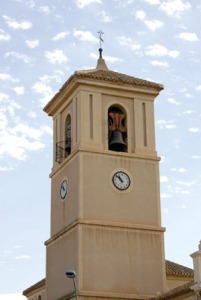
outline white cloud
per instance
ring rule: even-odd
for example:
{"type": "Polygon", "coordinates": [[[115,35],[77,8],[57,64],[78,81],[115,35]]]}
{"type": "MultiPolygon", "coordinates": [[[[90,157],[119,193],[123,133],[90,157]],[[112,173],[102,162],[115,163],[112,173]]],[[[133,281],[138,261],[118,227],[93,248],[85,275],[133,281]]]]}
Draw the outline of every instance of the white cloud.
{"type": "Polygon", "coordinates": [[[45,56],[48,60],[50,63],[55,64],[57,63],[60,64],[64,63],[68,61],[68,59],[65,54],[64,54],[62,50],[56,49],[52,51],[45,51],[45,56]]]}
{"type": "Polygon", "coordinates": [[[148,28],[153,31],[155,31],[157,29],[161,28],[164,24],[163,22],[156,19],[152,20],[150,20],[146,19],[146,14],[143,10],[139,10],[135,12],[134,15],[136,19],[143,21],[147,28],[148,28]]]}
{"type": "MultiPolygon", "coordinates": [[[[114,63],[117,62],[123,62],[123,59],[117,57],[109,56],[104,56],[104,59],[108,62],[114,63]]],[[[92,58],[97,60],[99,56],[98,55],[94,53],[91,53],[88,55],[92,58]]]]}
{"type": "Polygon", "coordinates": [[[199,40],[196,33],[184,32],[183,32],[178,35],[177,36],[178,38],[186,41],[193,42],[194,42],[199,40]]]}
{"type": "Polygon", "coordinates": [[[166,100],[170,103],[178,106],[179,105],[181,105],[181,103],[177,101],[173,98],[169,98],[166,100]]]}
{"type": "Polygon", "coordinates": [[[106,13],[105,11],[101,11],[99,14],[102,19],[104,23],[111,23],[112,21],[112,17],[107,14],[106,13]]]}
{"type": "Polygon", "coordinates": [[[7,81],[16,82],[20,81],[18,79],[14,78],[9,74],[5,73],[0,73],[0,80],[7,81]]]}
{"type": "Polygon", "coordinates": [[[51,82],[53,81],[59,83],[63,82],[62,81],[63,72],[59,71],[55,71],[53,75],[50,76],[48,75],[41,76],[37,82],[32,85],[32,89],[34,92],[42,95],[42,97],[40,100],[41,105],[43,106],[54,96],[54,92],[51,86],[52,86],[51,82]]]}
{"type": "Polygon", "coordinates": [[[17,86],[12,89],[16,92],[17,95],[23,95],[24,93],[24,87],[22,86],[17,86]]]}
{"type": "Polygon", "coordinates": [[[28,117],[35,119],[36,117],[37,116],[35,111],[30,111],[27,113],[28,117]]]}
{"type": "Polygon", "coordinates": [[[163,11],[169,16],[174,16],[179,18],[181,15],[181,13],[185,11],[190,9],[191,8],[191,4],[189,2],[185,2],[181,0],[165,0],[167,1],[163,1],[160,5],[159,8],[163,11]]]}
{"type": "Polygon", "coordinates": [[[193,128],[189,128],[189,132],[195,133],[200,132],[200,129],[199,128],[195,128],[191,127],[193,128]]]}
{"type": "Polygon", "coordinates": [[[26,56],[28,55],[21,54],[17,52],[6,52],[5,55],[5,57],[13,57],[17,59],[21,60],[25,63],[30,64],[32,64],[34,60],[33,59],[33,58],[26,56]]]}
{"type": "Polygon", "coordinates": [[[185,115],[186,114],[193,114],[195,112],[191,110],[187,110],[181,113],[185,115]]]}
{"type": "MultiPolygon", "coordinates": [[[[182,190],[181,193],[184,194],[190,194],[190,191],[186,191],[182,190]]],[[[184,206],[183,204],[182,208],[186,208],[185,204],[184,206]]]]}
{"type": "Polygon", "coordinates": [[[118,7],[126,7],[126,6],[131,4],[134,3],[135,0],[114,0],[118,3],[118,7]]]}
{"type": "Polygon", "coordinates": [[[143,0],[149,4],[153,5],[157,5],[160,4],[160,0],[143,0]]]}
{"type": "Polygon", "coordinates": [[[147,27],[151,30],[154,31],[157,29],[161,28],[164,24],[164,23],[158,20],[145,20],[145,22],[144,22],[147,27]]]}
{"type": "Polygon", "coordinates": [[[106,56],[104,57],[106,61],[113,63],[118,62],[123,62],[124,60],[120,58],[111,56],[106,56]]]}
{"type": "Polygon", "coordinates": [[[84,8],[84,7],[89,5],[95,3],[101,4],[102,2],[102,0],[75,0],[75,2],[78,8],[80,8],[80,9],[84,8]]]}
{"type": "Polygon", "coordinates": [[[4,93],[0,93],[0,101],[1,101],[3,105],[0,106],[0,111],[4,112],[8,112],[10,115],[14,115],[14,111],[17,109],[20,109],[21,107],[18,103],[12,100],[11,101],[9,95],[4,93]]]}
{"type": "Polygon", "coordinates": [[[19,255],[14,258],[17,260],[22,260],[27,259],[31,259],[31,256],[29,255],[19,255]]]}
{"type": "Polygon", "coordinates": [[[4,15],[3,17],[6,23],[9,27],[17,30],[19,29],[23,30],[27,30],[31,28],[32,27],[32,23],[31,22],[27,20],[21,21],[19,22],[12,18],[8,16],[4,15]]]}
{"type": "Polygon", "coordinates": [[[0,125],[1,129],[5,129],[8,123],[8,120],[6,116],[3,112],[0,112],[0,125]]]}
{"type": "MultiPolygon", "coordinates": [[[[5,172],[9,172],[14,170],[15,169],[12,165],[12,167],[7,167],[9,166],[4,167],[0,166],[0,171],[5,172]]],[[[0,296],[0,300],[1,300],[1,294],[0,296]]]]}
{"type": "Polygon", "coordinates": [[[165,183],[169,181],[168,177],[166,176],[160,176],[160,181],[161,183],[165,183]]]}
{"type": "Polygon", "coordinates": [[[137,10],[135,14],[134,14],[136,19],[143,20],[145,20],[146,16],[146,13],[142,10],[138,10],[138,12],[137,10]]]}
{"type": "Polygon", "coordinates": [[[43,13],[48,14],[50,13],[50,8],[47,6],[40,6],[38,10],[38,11],[43,13]]]}
{"type": "Polygon", "coordinates": [[[38,47],[40,43],[38,39],[34,40],[27,40],[25,41],[26,45],[30,48],[34,48],[38,47]]]}
{"type": "Polygon", "coordinates": [[[160,120],[156,122],[156,125],[159,125],[159,128],[162,129],[175,129],[176,127],[176,125],[172,122],[174,121],[170,121],[160,120]]]}
{"type": "MultiPolygon", "coordinates": [[[[161,198],[165,199],[169,198],[173,198],[168,194],[164,193],[161,193],[160,197],[161,195],[161,198]]],[[[168,210],[169,209],[165,209],[166,214],[168,210]]]]}
{"type": "Polygon", "coordinates": [[[32,127],[27,124],[23,123],[19,123],[21,124],[17,124],[14,128],[10,128],[9,131],[10,134],[17,136],[19,134],[20,134],[24,137],[25,136],[30,136],[32,140],[33,139],[38,139],[43,135],[42,130],[36,129],[32,127]]]}
{"type": "Polygon", "coordinates": [[[97,43],[98,42],[98,38],[96,38],[90,31],[86,31],[76,30],[78,31],[74,31],[73,36],[77,38],[82,41],[87,42],[97,43]]]}
{"type": "Polygon", "coordinates": [[[119,36],[117,39],[118,42],[120,46],[124,46],[130,48],[130,49],[135,51],[140,49],[141,47],[141,45],[132,40],[132,38],[124,36],[119,36]]]}
{"type": "MultiPolygon", "coordinates": [[[[27,153],[29,151],[37,151],[44,148],[46,146],[39,140],[34,139],[38,137],[39,137],[38,130],[33,128],[26,124],[22,124],[18,126],[12,128],[8,128],[6,132],[5,130],[1,132],[0,133],[1,137],[0,142],[0,157],[7,155],[20,161],[22,161],[26,160],[28,156],[27,153]],[[31,136],[30,132],[34,134],[35,135],[31,136]]],[[[43,134],[42,130],[40,136],[43,134]]]]}
{"type": "Polygon", "coordinates": [[[176,183],[184,186],[189,187],[193,186],[196,182],[194,181],[190,182],[176,181],[176,183]]]}
{"type": "Polygon", "coordinates": [[[51,93],[52,90],[50,86],[48,86],[45,84],[41,82],[37,82],[32,86],[32,90],[33,89],[35,93],[40,93],[42,94],[47,93],[51,93]]]}
{"type": "Polygon", "coordinates": [[[197,87],[195,88],[197,91],[201,91],[201,85],[197,85],[199,86],[195,86],[197,87]]]}
{"type": "Polygon", "coordinates": [[[46,125],[45,124],[42,128],[43,132],[47,133],[48,135],[53,136],[53,129],[50,127],[46,125]]]}
{"type": "Polygon", "coordinates": [[[179,55],[180,54],[179,51],[173,50],[168,50],[166,47],[159,44],[153,44],[155,45],[151,45],[147,46],[147,50],[145,52],[146,55],[151,56],[161,57],[166,56],[173,58],[177,58],[179,55]]]}
{"type": "Polygon", "coordinates": [[[150,62],[152,63],[151,64],[154,66],[158,66],[164,68],[170,67],[169,66],[169,65],[167,61],[162,61],[154,60],[150,62]]]}
{"type": "Polygon", "coordinates": [[[171,171],[175,172],[184,173],[186,172],[186,169],[182,167],[178,168],[179,169],[175,168],[171,168],[171,171]]]}
{"type": "Polygon", "coordinates": [[[50,86],[44,82],[39,82],[41,81],[37,82],[32,86],[33,91],[36,93],[42,94],[42,98],[40,100],[41,105],[43,106],[53,97],[54,93],[51,87],[52,86],[50,86]]]}
{"type": "Polygon", "coordinates": [[[197,159],[195,160],[201,159],[201,156],[199,155],[194,155],[190,157],[193,159],[197,159]]]}
{"type": "Polygon", "coordinates": [[[52,39],[53,41],[57,41],[60,40],[65,39],[66,36],[69,35],[69,32],[68,32],[64,31],[66,32],[61,32],[55,35],[52,39]]]}
{"type": "Polygon", "coordinates": [[[0,29],[0,41],[9,41],[10,39],[10,35],[6,33],[5,32],[4,30],[0,29]]]}
{"type": "Polygon", "coordinates": [[[168,129],[175,129],[176,127],[176,125],[174,124],[169,124],[165,125],[165,128],[168,129]]]}

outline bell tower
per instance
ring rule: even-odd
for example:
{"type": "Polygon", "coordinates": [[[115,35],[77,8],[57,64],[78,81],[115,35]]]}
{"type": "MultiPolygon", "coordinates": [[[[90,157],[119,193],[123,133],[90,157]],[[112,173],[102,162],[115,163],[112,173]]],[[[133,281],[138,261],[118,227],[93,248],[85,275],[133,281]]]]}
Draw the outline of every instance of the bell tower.
{"type": "Polygon", "coordinates": [[[100,298],[121,299],[145,299],[165,290],[164,229],[161,225],[159,179],[159,159],[155,147],[154,110],[154,100],[162,89],[162,85],[109,70],[106,65],[100,48],[100,55],[96,68],[91,70],[77,71],[70,77],[44,109],[47,114],[53,118],[53,145],[54,159],[51,174],[51,234],[50,239],[46,241],[47,258],[46,277],[46,299],[51,300],[73,298],[73,286],[66,278],[65,273],[69,268],[76,271],[77,286],[79,300],[100,298]]]}

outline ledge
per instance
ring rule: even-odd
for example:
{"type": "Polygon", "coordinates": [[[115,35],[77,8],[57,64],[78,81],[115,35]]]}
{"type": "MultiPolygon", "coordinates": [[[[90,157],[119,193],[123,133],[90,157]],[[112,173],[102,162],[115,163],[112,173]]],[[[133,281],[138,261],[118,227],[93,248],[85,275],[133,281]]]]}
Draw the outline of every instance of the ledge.
{"type": "Polygon", "coordinates": [[[63,235],[67,233],[67,232],[80,225],[84,225],[94,227],[106,227],[115,229],[119,228],[123,230],[127,229],[128,230],[140,230],[147,231],[160,232],[164,232],[167,230],[163,227],[146,225],[142,224],[135,224],[129,223],[117,222],[90,220],[76,220],[76,221],[70,224],[47,240],[45,243],[46,246],[50,244],[59,238],[63,235]]]}

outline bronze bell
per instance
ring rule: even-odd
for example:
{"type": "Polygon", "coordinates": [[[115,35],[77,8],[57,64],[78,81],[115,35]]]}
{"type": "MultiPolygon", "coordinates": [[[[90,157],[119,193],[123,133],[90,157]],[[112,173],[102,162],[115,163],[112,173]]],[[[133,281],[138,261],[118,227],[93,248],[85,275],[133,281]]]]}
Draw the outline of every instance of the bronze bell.
{"type": "Polygon", "coordinates": [[[127,147],[127,146],[123,139],[123,135],[121,131],[116,130],[112,132],[112,134],[109,144],[109,149],[113,151],[125,152],[127,147]]]}

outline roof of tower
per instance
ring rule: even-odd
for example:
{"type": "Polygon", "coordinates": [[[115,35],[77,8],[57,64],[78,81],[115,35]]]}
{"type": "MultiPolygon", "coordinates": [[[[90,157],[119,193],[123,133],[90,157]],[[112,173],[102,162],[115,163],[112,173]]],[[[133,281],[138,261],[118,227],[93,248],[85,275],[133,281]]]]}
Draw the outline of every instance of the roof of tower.
{"type": "Polygon", "coordinates": [[[146,80],[137,78],[132,76],[117,72],[109,70],[106,64],[104,59],[102,57],[102,49],[99,49],[100,53],[100,56],[97,62],[96,68],[94,69],[75,71],[64,84],[59,91],[47,104],[44,108],[44,111],[46,111],[54,101],[60,93],[62,93],[67,87],[71,88],[77,83],[85,80],[93,82],[98,82],[107,83],[119,86],[127,86],[152,90],[158,93],[159,92],[164,89],[164,86],[161,84],[146,80]]]}

